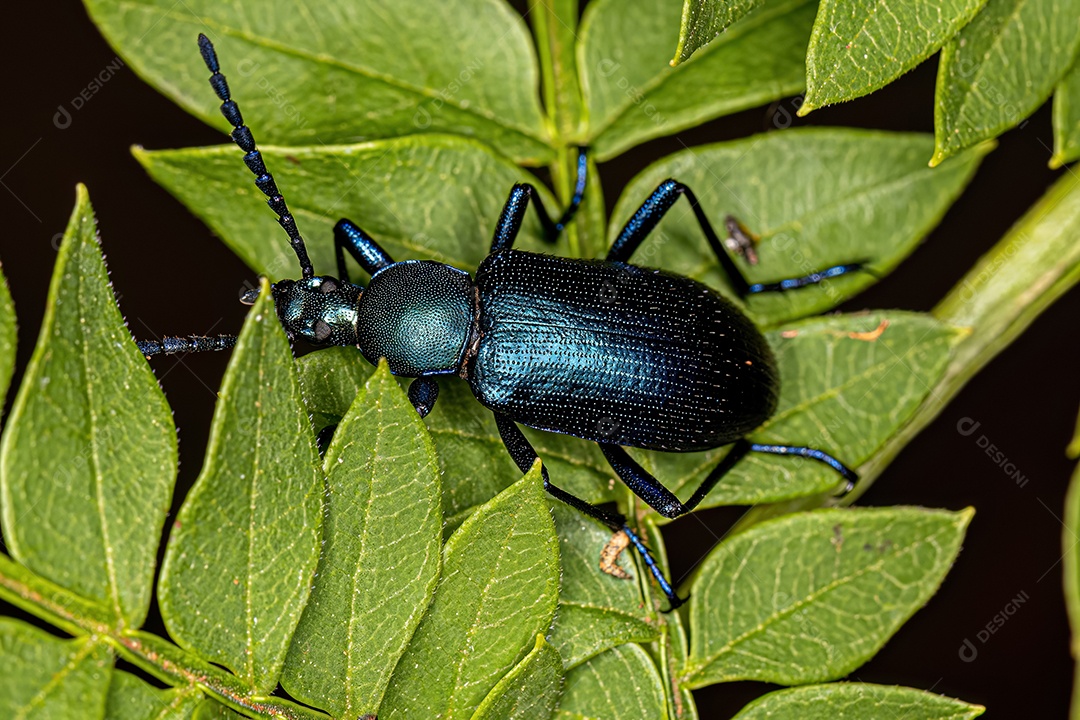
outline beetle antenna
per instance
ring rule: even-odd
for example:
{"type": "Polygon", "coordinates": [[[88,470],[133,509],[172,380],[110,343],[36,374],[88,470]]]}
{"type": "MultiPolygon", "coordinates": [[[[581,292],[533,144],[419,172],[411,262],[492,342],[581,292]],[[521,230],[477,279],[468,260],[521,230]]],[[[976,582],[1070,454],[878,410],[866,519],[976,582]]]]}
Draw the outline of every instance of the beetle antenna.
{"type": "Polygon", "coordinates": [[[278,216],[278,222],[289,236],[291,245],[298,258],[303,278],[310,278],[315,275],[303,240],[285,200],[278,190],[273,177],[268,171],[249,128],[245,125],[237,104],[231,97],[226,78],[220,71],[220,66],[213,44],[204,34],[200,33],[198,39],[201,55],[207,67],[212,73],[208,81],[222,103],[220,109],[223,115],[234,128],[230,134],[233,140],[245,153],[244,162],[256,177],[255,184],[267,196],[267,204],[278,216]]]}

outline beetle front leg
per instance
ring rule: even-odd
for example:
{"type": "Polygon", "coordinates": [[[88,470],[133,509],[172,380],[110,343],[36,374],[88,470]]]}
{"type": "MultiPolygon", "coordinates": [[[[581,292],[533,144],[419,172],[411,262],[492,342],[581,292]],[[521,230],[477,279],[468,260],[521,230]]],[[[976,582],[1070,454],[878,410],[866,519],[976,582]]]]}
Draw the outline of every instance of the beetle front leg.
{"type": "Polygon", "coordinates": [[[337,222],[334,228],[334,240],[336,261],[339,279],[348,282],[348,273],[345,263],[344,251],[347,250],[369,276],[394,262],[390,256],[377,243],[372,237],[351,221],[343,218],[337,222]]]}
{"type": "Polygon", "coordinates": [[[432,377],[420,377],[413,380],[408,389],[408,397],[421,418],[426,417],[432,410],[437,399],[439,389],[437,381],[432,377]]]}
{"type": "MultiPolygon", "coordinates": [[[[554,485],[550,481],[546,466],[541,465],[541,471],[545,490],[553,496],[568,505],[608,526],[614,532],[624,532],[634,546],[669,601],[671,612],[686,601],[677,595],[653,556],[635,531],[629,527],[624,516],[604,510],[554,485]]],[[[514,421],[506,415],[494,413],[500,436],[510,455],[521,472],[528,472],[538,456],[531,444],[514,421]]]]}
{"type": "Polygon", "coordinates": [[[512,247],[520,230],[530,200],[535,199],[535,207],[544,232],[544,239],[554,244],[563,229],[567,226],[576,213],[583,199],[587,173],[587,148],[579,148],[579,153],[575,191],[573,196],[565,211],[557,221],[553,221],[537,195],[535,187],[528,183],[514,184],[497,223],[490,251],[491,253],[512,247]]]}

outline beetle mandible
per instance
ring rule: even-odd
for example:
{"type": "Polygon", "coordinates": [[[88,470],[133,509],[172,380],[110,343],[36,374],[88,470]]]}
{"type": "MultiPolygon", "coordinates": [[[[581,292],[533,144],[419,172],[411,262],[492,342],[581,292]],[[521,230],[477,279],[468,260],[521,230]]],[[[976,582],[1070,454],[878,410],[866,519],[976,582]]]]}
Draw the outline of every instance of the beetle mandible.
{"type": "MultiPolygon", "coordinates": [[[[838,265],[804,276],[767,284],[749,284],[718,237],[691,189],[672,179],[662,182],[625,225],[603,260],[570,259],[512,249],[531,200],[548,240],[553,241],[574,215],[584,195],[587,162],[582,149],[574,195],[560,219],[552,220],[530,184],[514,185],[497,222],[490,250],[473,277],[447,264],[422,260],[394,261],[364,230],[345,218],[333,228],[338,277],[315,275],[296,223],[231,95],[211,41],[200,33],[198,44],[232,136],[298,256],[303,278],[276,282],[271,287],[279,320],[291,340],[299,338],[318,346],[355,345],[372,364],[385,357],[392,373],[413,379],[407,395],[421,417],[428,415],[438,398],[438,376],[455,375],[467,381],[478,401],[493,411],[501,438],[516,465],[525,473],[538,456],[517,424],[595,441],[620,479],[649,506],[669,519],[691,511],[747,452],[803,456],[828,464],[851,486],[857,474],[829,454],[809,447],[753,444],[744,437],[774,413],[780,385],[775,360],[763,335],[734,304],[707,286],[689,278],[629,264],[632,255],[681,195],[685,197],[726,275],[740,295],[791,290],[860,269],[862,262],[838,265]],[[630,457],[624,446],[671,452],[700,451],[730,444],[732,448],[685,503],[630,457]],[[346,250],[371,277],[367,288],[347,281],[346,250]]],[[[554,485],[542,468],[545,491],[628,538],[674,608],[683,603],[649,551],[622,515],[596,506],[554,485]]],[[[145,356],[230,348],[236,337],[171,337],[138,343],[145,356]]],[[[751,243],[737,221],[729,216],[725,226],[731,238],[748,250],[751,243]]]]}

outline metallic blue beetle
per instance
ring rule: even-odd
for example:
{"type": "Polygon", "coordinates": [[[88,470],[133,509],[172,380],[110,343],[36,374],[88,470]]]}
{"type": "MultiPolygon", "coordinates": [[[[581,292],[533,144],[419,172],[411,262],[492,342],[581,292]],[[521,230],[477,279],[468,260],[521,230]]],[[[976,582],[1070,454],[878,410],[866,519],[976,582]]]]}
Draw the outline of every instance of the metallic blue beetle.
{"type": "MultiPolygon", "coordinates": [[[[279,281],[271,286],[277,312],[287,335],[321,346],[355,345],[372,364],[385,357],[393,374],[413,378],[408,395],[421,417],[429,414],[438,396],[437,376],[454,374],[468,381],[477,400],[493,411],[502,440],[519,469],[526,472],[538,456],[517,424],[597,442],[616,473],[638,497],[669,519],[691,511],[735,463],[750,451],[808,457],[829,464],[851,485],[857,475],[825,452],[806,447],[751,444],[743,438],[776,410],[779,382],[775,360],[763,335],[735,305],[705,285],[688,278],[629,264],[630,257],[680,195],[685,195],[727,276],[741,295],[793,289],[859,269],[858,262],[771,284],[748,284],[724,248],[690,189],[672,179],[661,183],[621,231],[604,260],[574,260],[512,249],[535,189],[526,183],[514,186],[498,221],[490,251],[473,276],[433,260],[394,262],[371,237],[349,220],[339,220],[334,233],[339,278],[347,278],[345,250],[372,276],[366,288],[330,276],[315,276],[294,220],[231,96],[211,42],[200,34],[200,48],[235,141],[298,255],[303,279],[279,281]],[[734,443],[732,448],[685,504],[625,453],[624,446],[674,452],[703,450],[734,443]]],[[[544,488],[557,498],[627,535],[674,608],[683,603],[623,516],[597,507],[553,485],[543,469],[544,488]]],[[[138,343],[145,355],[231,348],[235,336],[191,337],[138,343]]],[[[562,218],[553,222],[539,200],[534,204],[548,239],[554,240],[576,211],[584,191],[587,162],[581,151],[575,195],[562,218]]],[[[727,232],[746,249],[751,244],[735,220],[728,217],[727,232]]]]}

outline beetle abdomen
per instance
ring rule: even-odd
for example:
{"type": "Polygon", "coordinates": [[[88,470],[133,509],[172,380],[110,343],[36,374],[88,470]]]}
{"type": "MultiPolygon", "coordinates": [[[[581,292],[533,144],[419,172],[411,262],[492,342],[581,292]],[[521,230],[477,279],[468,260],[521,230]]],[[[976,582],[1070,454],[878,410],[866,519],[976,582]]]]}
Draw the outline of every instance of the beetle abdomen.
{"type": "Polygon", "coordinates": [[[575,260],[509,250],[490,255],[479,267],[475,280],[480,294],[480,342],[468,373],[472,389],[482,404],[528,426],[603,442],[668,451],[698,450],[730,443],[759,425],[774,411],[778,389],[775,361],[761,333],[732,303],[702,284],[686,278],[621,263],[575,260]]]}

